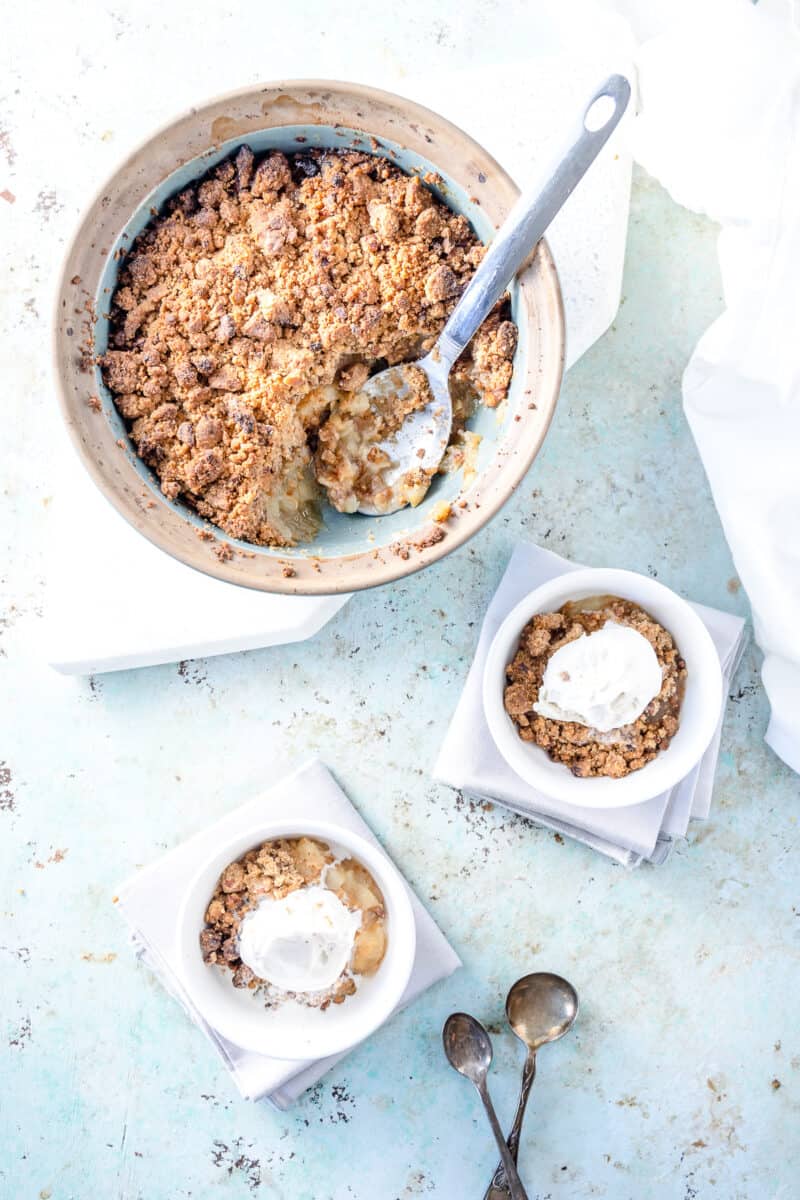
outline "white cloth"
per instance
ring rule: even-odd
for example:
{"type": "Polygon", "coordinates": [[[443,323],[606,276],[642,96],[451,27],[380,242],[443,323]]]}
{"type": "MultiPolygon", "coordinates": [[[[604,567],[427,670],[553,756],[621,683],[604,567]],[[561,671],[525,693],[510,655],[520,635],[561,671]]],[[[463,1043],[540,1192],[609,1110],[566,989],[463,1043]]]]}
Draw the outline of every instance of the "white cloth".
{"type": "MultiPolygon", "coordinates": [[[[300,822],[305,818],[334,822],[378,844],[376,839],[324,765],[313,761],[285,777],[259,797],[243,805],[199,833],[129,880],[118,891],[118,909],[130,926],[137,953],[210,1040],[230,1072],[244,1099],[267,1099],[279,1109],[286,1109],[345,1055],[341,1054],[310,1062],[276,1060],[245,1050],[224,1039],[200,1016],[174,970],[177,921],[184,890],[205,858],[210,856],[223,839],[229,839],[258,822],[285,817],[288,812],[300,822]]],[[[416,925],[416,958],[409,983],[396,1012],[417,999],[425,990],[460,967],[460,960],[422,904],[409,887],[416,925]]]]}
{"type": "MultiPolygon", "coordinates": [[[[542,548],[526,543],[517,546],[485,616],[475,656],[463,691],[434,768],[434,778],[472,796],[500,803],[555,831],[570,836],[626,866],[635,866],[645,859],[657,864],[666,860],[675,839],[685,836],[690,818],[704,818],[708,815],[723,718],[701,762],[671,790],[641,804],[617,809],[585,809],[547,797],[521,780],[500,755],[489,731],[483,711],[482,692],[483,669],[491,641],[506,615],[526,594],[548,580],[580,567],[542,548]]],[[[707,627],[720,656],[726,692],[745,643],[743,619],[695,603],[693,607],[707,627]]]]}
{"type": "Polygon", "coordinates": [[[636,56],[641,110],[628,130],[633,156],[685,206],[707,214],[722,225],[718,247],[725,311],[699,341],[683,377],[684,404],[740,578],[752,605],[756,640],[765,654],[762,674],[772,711],[766,740],[793,769],[800,771],[800,469],[800,43],[789,0],[754,5],[747,0],[671,0],[669,5],[620,0],[619,6],[644,38],[636,56]]]}

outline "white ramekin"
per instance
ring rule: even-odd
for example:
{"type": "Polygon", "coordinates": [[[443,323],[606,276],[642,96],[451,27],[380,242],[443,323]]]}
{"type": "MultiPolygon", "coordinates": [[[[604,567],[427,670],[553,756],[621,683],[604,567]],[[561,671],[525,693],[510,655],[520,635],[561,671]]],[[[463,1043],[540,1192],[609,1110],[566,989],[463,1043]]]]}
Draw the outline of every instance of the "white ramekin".
{"type": "Polygon", "coordinates": [[[178,922],[177,945],[180,979],[193,1005],[208,1024],[233,1044],[278,1059],[311,1060],[343,1052],[370,1035],[391,1015],[407,987],[414,961],[416,942],[415,924],[408,886],[383,850],[345,828],[330,823],[286,820],[258,825],[222,846],[199,870],[187,890],[178,922]],[[203,962],[198,938],[205,925],[204,915],[222,869],[251,849],[270,839],[305,836],[320,839],[361,862],[371,873],[383,893],[387,916],[387,947],[385,957],[374,976],[360,980],[356,993],[339,1005],[331,1005],[325,1012],[291,1003],[269,1010],[253,991],[233,988],[230,972],[203,962]]]}
{"type": "Polygon", "coordinates": [[[664,792],[681,780],[698,762],[708,746],[719,721],[722,701],[722,674],[718,655],[707,629],[689,604],[661,583],[632,571],[603,568],[586,568],[564,574],[532,591],[507,615],[492,641],[484,669],[483,688],[484,710],[492,737],[504,759],[521,779],[549,797],[585,808],[612,808],[639,804],[664,792]],[[678,731],[668,747],[646,766],[620,779],[602,777],[582,778],[574,776],[565,765],[552,761],[539,746],[523,741],[503,705],[506,667],[516,653],[522,629],[535,614],[556,610],[568,601],[606,594],[619,596],[640,605],[671,633],[687,667],[687,678],[678,731]]]}

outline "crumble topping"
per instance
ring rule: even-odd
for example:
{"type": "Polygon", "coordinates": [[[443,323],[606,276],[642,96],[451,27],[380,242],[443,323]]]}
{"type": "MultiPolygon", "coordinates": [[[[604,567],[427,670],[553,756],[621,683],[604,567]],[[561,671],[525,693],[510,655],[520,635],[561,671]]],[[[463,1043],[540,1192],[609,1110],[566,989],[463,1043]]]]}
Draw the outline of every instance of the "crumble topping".
{"type": "MultiPolygon", "coordinates": [[[[319,524],[314,456],[320,438],[317,466],[335,500],[335,472],[321,427],[340,404],[344,411],[370,374],[383,366],[415,360],[431,347],[485,251],[464,217],[447,210],[417,176],[408,176],[383,158],[356,152],[311,151],[289,156],[274,151],[257,160],[246,144],[205,178],[176,195],[135,241],[123,264],[113,298],[109,348],[100,364],[140,456],[153,468],[168,499],[181,497],[231,536],[260,544],[288,546],[313,537],[319,524]]],[[[517,336],[505,302],[499,302],[452,371],[453,405],[461,424],[479,399],[493,408],[506,397],[517,336]]]]}
{"type": "Polygon", "coordinates": [[[632,601],[606,596],[568,603],[556,612],[538,614],[524,627],[516,654],[506,668],[505,709],[514,721],[521,739],[539,745],[553,760],[567,765],[574,775],[581,777],[602,776],[621,778],[647,764],[666,748],[677,731],[687,672],[685,664],[669,632],[632,601]],[[664,674],[661,690],[636,721],[604,734],[576,722],[554,720],[534,712],[548,659],[564,644],[601,629],[608,620],[630,626],[650,642],[664,674]]]}

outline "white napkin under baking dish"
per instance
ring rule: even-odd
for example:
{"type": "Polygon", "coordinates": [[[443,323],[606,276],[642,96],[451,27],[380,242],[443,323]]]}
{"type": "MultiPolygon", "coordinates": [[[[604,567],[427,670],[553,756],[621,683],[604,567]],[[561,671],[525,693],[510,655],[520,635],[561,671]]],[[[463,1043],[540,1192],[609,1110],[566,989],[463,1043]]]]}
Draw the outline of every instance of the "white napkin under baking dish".
{"type": "MultiPolygon", "coordinates": [[[[218,1034],[196,1010],[192,1000],[175,973],[178,916],[186,887],[204,862],[225,839],[231,839],[261,821],[285,818],[288,812],[299,820],[320,820],[339,824],[378,845],[376,838],[323,764],[315,760],[285,777],[260,796],[243,805],[199,833],[129,880],[118,891],[118,909],[130,926],[137,954],[209,1039],[230,1072],[243,1098],[253,1100],[266,1099],[283,1111],[347,1054],[347,1052],[308,1062],[272,1059],[236,1046],[218,1034]]],[[[416,957],[410,980],[396,1011],[404,1008],[435,983],[451,975],[460,965],[460,960],[418,898],[409,888],[416,926],[416,957]]]]}
{"type": "MultiPolygon", "coordinates": [[[[501,755],[492,738],[483,712],[482,685],[484,665],[491,641],[505,617],[525,595],[548,580],[581,567],[535,545],[519,543],[485,615],[475,656],[463,691],[434,768],[434,778],[474,797],[499,803],[555,831],[578,840],[626,866],[633,867],[645,859],[655,864],[665,861],[676,838],[684,837],[691,819],[708,817],[721,733],[722,715],[713,740],[698,765],[673,788],[641,804],[615,809],[580,808],[543,795],[518,777],[501,755]]],[[[692,605],[708,630],[720,655],[725,695],[746,643],[743,619],[696,603],[692,605]]]]}

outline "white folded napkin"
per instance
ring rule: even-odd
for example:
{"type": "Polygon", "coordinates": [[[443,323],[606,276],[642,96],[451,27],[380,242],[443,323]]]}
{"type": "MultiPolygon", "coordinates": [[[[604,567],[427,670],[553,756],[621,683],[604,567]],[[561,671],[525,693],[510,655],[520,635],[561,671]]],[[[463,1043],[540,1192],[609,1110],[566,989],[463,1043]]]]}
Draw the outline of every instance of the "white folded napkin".
{"type": "MultiPolygon", "coordinates": [[[[434,778],[475,797],[497,802],[549,828],[584,843],[629,868],[645,860],[658,864],[666,860],[675,839],[685,836],[690,819],[708,816],[721,732],[722,714],[715,736],[699,764],[672,789],[641,804],[615,809],[585,809],[549,798],[521,780],[501,756],[491,736],[483,713],[482,682],[484,665],[491,641],[508,612],[529,592],[548,580],[581,567],[531,543],[518,544],[485,616],[475,656],[465,686],[434,767],[434,778]]],[[[692,605],[707,627],[720,656],[726,694],[746,641],[742,618],[697,604],[692,605]]]]}
{"type": "MultiPolygon", "coordinates": [[[[378,845],[377,840],[323,764],[315,760],[285,777],[264,793],[208,827],[126,882],[118,891],[118,908],[131,928],[133,942],[139,956],[212,1043],[233,1076],[235,1084],[245,1099],[267,1099],[277,1108],[284,1110],[344,1057],[344,1053],[309,1062],[272,1059],[238,1047],[222,1037],[201,1017],[175,971],[177,920],[185,889],[202,863],[224,839],[230,839],[259,822],[285,817],[288,812],[300,822],[305,818],[337,823],[378,845]]],[[[460,960],[422,904],[409,888],[416,925],[416,956],[411,978],[396,1012],[418,998],[431,985],[448,976],[461,965],[460,960]]]]}
{"type": "Polygon", "coordinates": [[[721,225],[717,248],[725,310],[698,341],[683,377],[684,409],[704,465],[736,568],[752,606],[755,637],[764,654],[762,677],[772,711],[765,739],[792,769],[800,772],[800,563],[797,532],[800,509],[800,473],[797,468],[800,439],[800,221],[800,42],[797,4],[780,0],[679,0],[654,6],[651,0],[618,0],[643,39],[636,58],[641,100],[640,111],[628,131],[633,155],[683,206],[705,213],[721,225]]]}

